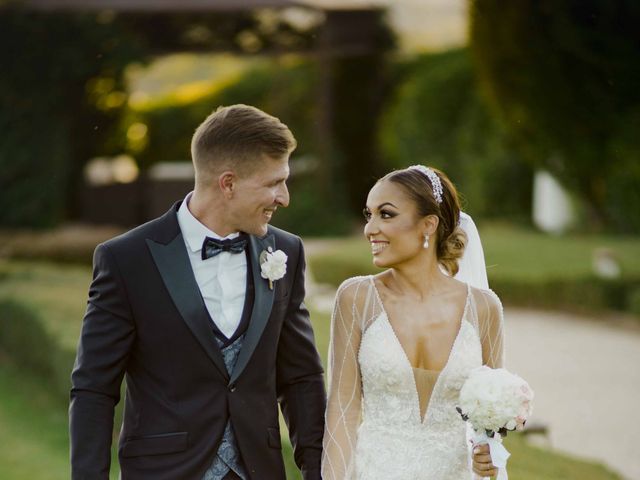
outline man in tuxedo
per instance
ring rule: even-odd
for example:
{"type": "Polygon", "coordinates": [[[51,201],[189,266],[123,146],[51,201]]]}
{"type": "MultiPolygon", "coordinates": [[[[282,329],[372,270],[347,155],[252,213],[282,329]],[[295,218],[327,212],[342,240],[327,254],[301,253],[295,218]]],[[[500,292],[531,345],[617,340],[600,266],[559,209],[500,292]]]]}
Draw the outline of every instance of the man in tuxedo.
{"type": "Polygon", "coordinates": [[[72,479],[108,479],[115,405],[119,400],[122,378],[126,378],[125,412],[119,440],[119,459],[122,479],[185,480],[285,480],[280,440],[278,402],[287,421],[296,461],[305,479],[320,479],[320,462],[326,397],[322,369],[304,301],[304,251],[299,237],[267,225],[277,208],[288,206],[288,159],[297,144],[289,129],[277,119],[251,106],[237,105],[217,109],[197,129],[192,140],[192,158],[195,169],[195,190],[161,217],[97,246],[94,257],[94,271],[72,378],[70,421],[72,479]],[[286,273],[268,266],[276,258],[283,259],[286,254],[286,273]]]}

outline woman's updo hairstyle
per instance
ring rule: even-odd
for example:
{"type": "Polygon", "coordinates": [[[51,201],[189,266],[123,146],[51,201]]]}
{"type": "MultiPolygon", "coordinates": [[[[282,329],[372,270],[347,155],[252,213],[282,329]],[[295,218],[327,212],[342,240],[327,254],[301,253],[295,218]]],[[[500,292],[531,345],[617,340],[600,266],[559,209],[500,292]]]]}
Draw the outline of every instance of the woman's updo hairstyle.
{"type": "Polygon", "coordinates": [[[431,181],[425,173],[416,167],[393,171],[381,178],[378,182],[389,181],[400,185],[417,206],[418,215],[422,217],[430,215],[438,216],[439,222],[436,234],[436,255],[439,262],[450,275],[454,276],[459,270],[458,261],[462,256],[467,242],[467,236],[459,225],[460,211],[460,204],[456,188],[446,175],[440,170],[430,167],[434,174],[438,176],[442,185],[441,203],[437,202],[431,181]]]}

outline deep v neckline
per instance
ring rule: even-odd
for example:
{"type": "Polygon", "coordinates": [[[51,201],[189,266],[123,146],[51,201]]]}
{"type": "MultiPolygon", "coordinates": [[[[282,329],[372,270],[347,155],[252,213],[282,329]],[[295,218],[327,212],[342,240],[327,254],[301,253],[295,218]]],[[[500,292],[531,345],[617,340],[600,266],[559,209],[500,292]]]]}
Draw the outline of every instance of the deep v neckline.
{"type": "Polygon", "coordinates": [[[470,301],[471,291],[470,285],[467,282],[467,291],[464,308],[459,323],[457,332],[448,354],[447,359],[442,369],[438,375],[430,396],[423,416],[420,407],[420,398],[417,383],[415,377],[414,368],[419,369],[411,364],[410,360],[392,325],[385,307],[375,283],[374,277],[370,275],[370,280],[377,299],[380,305],[382,315],[393,336],[397,345],[402,353],[402,355],[412,379],[414,398],[414,403],[417,409],[419,424],[424,425],[429,417],[429,412],[432,404],[432,400],[438,391],[442,378],[449,366],[465,322],[470,301]]]}

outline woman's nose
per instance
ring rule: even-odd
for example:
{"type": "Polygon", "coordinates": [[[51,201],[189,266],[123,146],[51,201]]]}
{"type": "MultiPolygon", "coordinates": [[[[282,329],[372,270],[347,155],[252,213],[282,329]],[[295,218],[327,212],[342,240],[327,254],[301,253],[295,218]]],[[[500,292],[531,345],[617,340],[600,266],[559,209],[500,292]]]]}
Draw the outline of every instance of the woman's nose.
{"type": "Polygon", "coordinates": [[[367,222],[364,227],[364,234],[367,239],[372,235],[376,233],[378,233],[379,230],[377,224],[373,216],[367,222]]]}

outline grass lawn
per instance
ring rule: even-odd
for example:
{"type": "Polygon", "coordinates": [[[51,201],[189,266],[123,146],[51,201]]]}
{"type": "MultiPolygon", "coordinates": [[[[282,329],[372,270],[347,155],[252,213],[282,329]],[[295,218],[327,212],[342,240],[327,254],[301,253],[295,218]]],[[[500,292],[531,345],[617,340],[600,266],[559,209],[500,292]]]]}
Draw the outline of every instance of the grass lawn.
{"type": "Polygon", "coordinates": [[[515,480],[620,480],[619,476],[599,464],[550,451],[530,445],[520,434],[510,433],[504,443],[511,456],[508,462],[508,473],[510,478],[515,480]]]}
{"type": "Polygon", "coordinates": [[[520,229],[505,225],[493,224],[481,229],[480,232],[483,243],[490,278],[510,278],[528,280],[544,280],[552,278],[568,279],[592,275],[592,256],[594,251],[602,248],[611,250],[620,264],[623,276],[640,277],[640,237],[601,236],[587,235],[570,235],[559,237],[543,234],[532,230],[520,229]]]}
{"type": "Polygon", "coordinates": [[[5,357],[0,357],[0,444],[5,445],[0,451],[0,463],[2,470],[0,477],[12,480],[30,480],[34,479],[63,480],[70,478],[68,450],[67,418],[65,409],[59,399],[53,397],[41,381],[25,374],[5,357]]]}
{"type": "MultiPolygon", "coordinates": [[[[31,480],[35,479],[66,480],[70,478],[68,434],[68,403],[50,388],[47,380],[32,374],[0,352],[0,445],[11,447],[0,449],[0,464],[2,468],[0,478],[10,480],[31,480]]],[[[112,450],[112,466],[110,479],[117,480],[119,473],[116,457],[116,446],[112,450]]]]}
{"type": "MultiPolygon", "coordinates": [[[[0,444],[12,446],[1,450],[0,461],[3,470],[0,477],[15,480],[42,478],[49,480],[69,478],[66,398],[62,398],[45,383],[20,366],[0,356],[0,444]]],[[[90,268],[41,263],[5,262],[0,265],[0,299],[9,297],[17,301],[28,302],[44,325],[54,342],[59,342],[62,349],[75,349],[82,316],[85,308],[87,291],[91,276],[90,268]]],[[[514,433],[508,439],[508,447],[513,455],[509,465],[511,477],[517,480],[549,479],[586,480],[614,479],[619,478],[600,466],[530,446],[514,433]]],[[[327,350],[330,320],[326,314],[312,313],[318,348],[324,360],[327,350]]],[[[290,479],[300,478],[292,466],[290,445],[286,441],[283,445],[290,479]]],[[[117,472],[114,467],[111,478],[116,478],[117,472]]]]}

